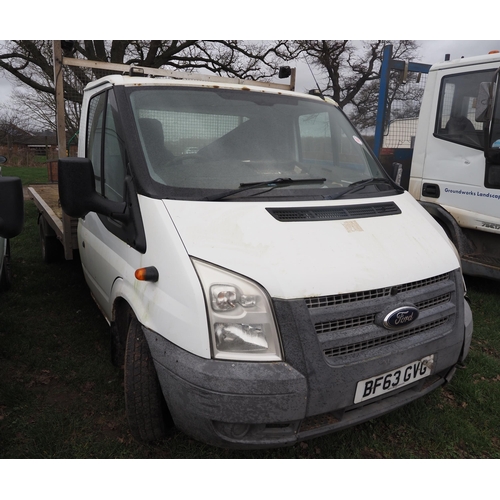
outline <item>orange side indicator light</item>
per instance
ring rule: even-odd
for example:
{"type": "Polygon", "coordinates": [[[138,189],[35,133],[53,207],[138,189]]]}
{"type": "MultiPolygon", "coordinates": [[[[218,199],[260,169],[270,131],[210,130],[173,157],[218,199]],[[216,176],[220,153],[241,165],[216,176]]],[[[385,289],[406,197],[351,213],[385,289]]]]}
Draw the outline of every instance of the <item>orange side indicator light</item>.
{"type": "Polygon", "coordinates": [[[489,51],[489,54],[496,54],[500,52],[499,50],[493,50],[489,51]]]}
{"type": "Polygon", "coordinates": [[[140,281],[144,281],[157,282],[159,278],[159,273],[156,267],[152,266],[141,268],[140,268],[135,271],[135,278],[140,281]]]}

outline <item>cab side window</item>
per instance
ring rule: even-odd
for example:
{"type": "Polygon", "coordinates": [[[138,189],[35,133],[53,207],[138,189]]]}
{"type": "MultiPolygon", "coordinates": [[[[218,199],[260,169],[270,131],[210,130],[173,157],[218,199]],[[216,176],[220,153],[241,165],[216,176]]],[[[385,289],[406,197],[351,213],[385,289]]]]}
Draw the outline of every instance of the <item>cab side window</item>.
{"type": "Polygon", "coordinates": [[[440,91],[438,113],[435,131],[437,137],[470,147],[482,149],[484,140],[483,133],[483,123],[475,122],[475,109],[480,83],[490,79],[491,72],[481,72],[449,76],[443,78],[440,91]]]}
{"type": "Polygon", "coordinates": [[[89,104],[89,113],[88,117],[86,155],[92,162],[95,180],[95,188],[98,193],[102,195],[102,182],[101,171],[102,163],[101,159],[102,143],[102,128],[106,98],[106,93],[102,93],[92,98],[89,104]]]}
{"type": "Polygon", "coordinates": [[[117,131],[113,111],[114,96],[110,90],[94,96],[90,102],[89,109],[87,152],[87,157],[92,161],[96,184],[96,191],[107,198],[114,201],[124,201],[124,186],[126,171],[126,162],[122,142],[117,131]]]}

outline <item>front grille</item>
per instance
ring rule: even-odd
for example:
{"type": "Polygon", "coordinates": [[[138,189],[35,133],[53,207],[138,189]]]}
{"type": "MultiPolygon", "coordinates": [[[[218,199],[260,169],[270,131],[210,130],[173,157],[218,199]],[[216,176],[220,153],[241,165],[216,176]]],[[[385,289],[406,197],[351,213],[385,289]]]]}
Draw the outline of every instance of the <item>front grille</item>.
{"type": "Polygon", "coordinates": [[[440,335],[454,324],[456,312],[456,273],[446,273],[426,279],[396,285],[378,289],[320,297],[312,297],[305,299],[311,321],[325,356],[332,363],[336,357],[350,355],[398,342],[413,336],[424,334],[428,336],[440,335]],[[419,315],[415,322],[400,330],[389,330],[382,325],[385,316],[399,307],[414,306],[419,310],[419,315]]]}
{"type": "Polygon", "coordinates": [[[434,329],[444,324],[448,321],[448,317],[446,317],[438,320],[409,329],[397,332],[394,332],[384,336],[368,339],[367,340],[334,348],[324,350],[325,357],[334,357],[364,351],[376,347],[384,345],[407,338],[414,335],[434,329]]]}
{"type": "MultiPolygon", "coordinates": [[[[345,318],[337,320],[317,323],[315,325],[315,329],[317,334],[331,332],[358,327],[374,323],[376,315],[373,314],[356,317],[345,318]]],[[[415,305],[418,310],[422,311],[450,301],[451,297],[450,292],[445,294],[419,302],[415,305]]]]}
{"type": "Polygon", "coordinates": [[[306,304],[308,308],[314,308],[327,307],[342,304],[390,296],[400,292],[404,292],[430,286],[435,283],[439,283],[448,280],[450,273],[446,273],[430,278],[395,286],[365,291],[327,296],[305,298],[306,304]]]}
{"type": "Polygon", "coordinates": [[[353,318],[349,318],[325,322],[317,323],[315,325],[315,329],[318,334],[329,332],[333,332],[341,330],[359,327],[373,323],[375,318],[375,314],[370,314],[353,318]]]}
{"type": "Polygon", "coordinates": [[[450,301],[451,297],[451,293],[448,293],[441,296],[423,301],[418,303],[416,306],[420,311],[425,310],[450,301]]]}
{"type": "Polygon", "coordinates": [[[348,303],[390,296],[391,288],[386,288],[360,292],[348,293],[344,294],[327,296],[306,298],[306,304],[308,308],[317,308],[333,306],[348,303]]]}

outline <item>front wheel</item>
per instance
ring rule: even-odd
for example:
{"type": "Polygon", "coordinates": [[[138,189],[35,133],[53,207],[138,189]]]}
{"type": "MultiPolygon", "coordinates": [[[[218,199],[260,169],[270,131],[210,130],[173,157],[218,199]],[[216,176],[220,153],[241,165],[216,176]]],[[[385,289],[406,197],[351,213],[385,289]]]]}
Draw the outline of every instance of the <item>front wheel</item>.
{"type": "Polygon", "coordinates": [[[162,393],[151,353],[141,326],[135,317],[130,320],[125,350],[124,373],[125,399],[127,416],[132,435],[138,440],[147,442],[160,440],[166,437],[168,431],[173,425],[165,400],[162,393]]]}

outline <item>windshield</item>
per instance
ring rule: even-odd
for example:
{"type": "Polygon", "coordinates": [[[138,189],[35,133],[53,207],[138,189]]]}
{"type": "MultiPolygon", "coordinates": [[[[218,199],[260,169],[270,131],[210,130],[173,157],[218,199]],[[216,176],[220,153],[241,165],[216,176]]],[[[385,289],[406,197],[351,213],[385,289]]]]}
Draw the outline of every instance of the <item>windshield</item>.
{"type": "MultiPolygon", "coordinates": [[[[326,198],[356,182],[368,179],[386,177],[357,132],[337,107],[332,104],[303,97],[250,91],[169,87],[147,87],[130,91],[130,99],[149,174],[154,181],[169,188],[169,192],[175,196],[176,190],[185,198],[190,191],[199,199],[217,199],[217,193],[230,193],[231,200],[256,196],[326,198]],[[242,188],[241,194],[230,192],[242,188]]],[[[389,184],[378,183],[372,186],[370,195],[385,194],[394,187],[389,184]]],[[[366,195],[363,189],[353,190],[356,197],[366,195]]]]}

